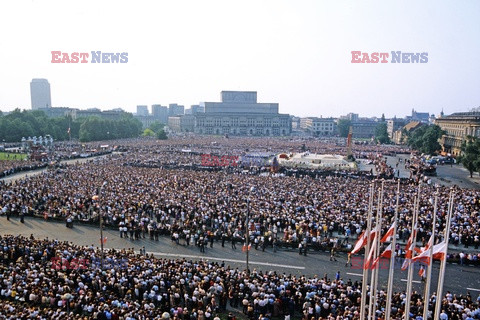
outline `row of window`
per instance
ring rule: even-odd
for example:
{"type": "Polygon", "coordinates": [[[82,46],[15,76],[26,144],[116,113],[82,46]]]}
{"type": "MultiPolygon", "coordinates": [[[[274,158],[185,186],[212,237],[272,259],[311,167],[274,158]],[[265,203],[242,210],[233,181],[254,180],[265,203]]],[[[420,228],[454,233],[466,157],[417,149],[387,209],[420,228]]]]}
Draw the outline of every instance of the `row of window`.
{"type": "Polygon", "coordinates": [[[283,126],[288,126],[288,119],[273,119],[256,119],[252,118],[246,119],[240,119],[236,118],[230,119],[219,119],[221,118],[213,119],[203,119],[199,118],[201,119],[197,119],[197,126],[237,126],[243,127],[247,126],[252,127],[256,126],[257,127],[283,126]]]}

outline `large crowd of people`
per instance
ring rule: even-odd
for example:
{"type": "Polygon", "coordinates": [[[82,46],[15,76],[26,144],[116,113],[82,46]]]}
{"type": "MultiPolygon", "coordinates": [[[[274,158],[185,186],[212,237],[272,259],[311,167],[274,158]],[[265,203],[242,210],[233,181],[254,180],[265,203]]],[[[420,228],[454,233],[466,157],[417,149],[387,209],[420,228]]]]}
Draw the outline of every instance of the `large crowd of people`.
{"type": "MultiPolygon", "coordinates": [[[[210,137],[180,137],[169,141],[122,140],[108,145],[113,153],[106,158],[60,167],[8,183],[0,182],[0,214],[7,216],[38,216],[47,220],[62,219],[70,221],[97,224],[101,215],[104,225],[118,230],[120,236],[136,241],[143,238],[158,240],[159,236],[170,236],[175,244],[197,245],[201,251],[207,246],[230,243],[232,249],[245,242],[247,227],[250,235],[249,242],[258,250],[276,250],[280,245],[298,249],[306,254],[306,248],[333,252],[343,247],[348,250],[366,226],[370,195],[376,205],[383,182],[383,232],[390,227],[395,210],[397,184],[395,180],[372,180],[373,176],[314,172],[291,175],[270,174],[267,170],[246,173],[242,170],[191,170],[191,165],[201,165],[201,154],[240,156],[255,153],[299,152],[305,150],[320,153],[346,153],[346,145],[339,140],[250,139],[242,138],[216,140],[210,137]],[[372,182],[375,186],[374,194],[369,194],[372,182]]],[[[109,259],[127,258],[131,263],[128,270],[51,270],[51,258],[62,254],[66,259],[99,257],[94,247],[81,248],[72,244],[4,235],[0,244],[3,248],[0,316],[6,313],[5,319],[23,318],[58,319],[89,317],[100,319],[152,319],[167,316],[183,320],[212,320],[217,312],[225,310],[227,305],[241,308],[250,319],[255,320],[298,312],[306,319],[358,319],[358,301],[361,284],[335,279],[288,276],[270,272],[248,274],[244,271],[212,263],[177,260],[161,260],[136,254],[131,251],[109,251],[109,259]]],[[[450,188],[418,183],[419,179],[403,179],[401,183],[398,229],[399,239],[406,241],[409,236],[415,197],[420,194],[417,240],[425,245],[431,233],[434,207],[434,194],[439,192],[437,230],[440,237],[445,225],[450,188]]],[[[455,196],[449,243],[478,249],[480,242],[480,191],[453,188],[455,196]]],[[[408,152],[403,148],[360,144],[353,147],[354,157],[366,159],[374,165],[379,176],[394,177],[395,169],[387,165],[384,156],[408,152]]],[[[466,319],[479,305],[469,297],[455,297],[446,295],[445,311],[449,319],[466,319]]],[[[451,258],[475,263],[480,260],[480,253],[454,254],[451,258]]],[[[398,293],[394,298],[400,315],[404,294],[398,293]]],[[[73,149],[66,143],[58,150],[71,155],[73,149]]],[[[415,308],[421,309],[422,301],[415,298],[415,308]]]]}
{"type": "MultiPolygon", "coordinates": [[[[361,294],[361,282],[342,279],[339,274],[310,277],[281,274],[275,271],[246,271],[220,263],[201,261],[163,259],[137,254],[131,250],[110,250],[105,253],[105,261],[112,262],[127,259],[128,263],[125,268],[103,267],[94,264],[74,265],[71,261],[86,260],[102,257],[99,249],[92,246],[81,247],[68,242],[30,237],[3,235],[0,240],[0,319],[158,319],[199,320],[215,319],[219,313],[226,313],[236,309],[251,320],[261,320],[276,317],[300,317],[306,320],[333,319],[358,319],[361,294]],[[71,263],[54,264],[54,258],[71,263]]],[[[479,301],[470,295],[460,296],[448,292],[441,298],[443,302],[441,320],[444,313],[450,319],[476,319],[480,317],[479,301]]],[[[397,292],[393,298],[393,319],[402,319],[405,292],[397,292]]],[[[413,302],[410,312],[415,317],[423,312],[422,296],[414,291],[413,302]]],[[[380,291],[376,313],[378,318],[382,318],[385,293],[380,291]]],[[[437,298],[434,293],[429,301],[433,305],[437,298]]]]}

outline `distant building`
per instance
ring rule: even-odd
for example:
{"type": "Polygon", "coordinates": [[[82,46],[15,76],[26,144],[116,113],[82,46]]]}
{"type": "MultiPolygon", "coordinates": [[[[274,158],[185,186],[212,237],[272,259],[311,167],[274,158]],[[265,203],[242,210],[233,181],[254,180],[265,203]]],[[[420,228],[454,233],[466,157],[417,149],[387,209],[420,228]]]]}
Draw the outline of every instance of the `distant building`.
{"type": "Polygon", "coordinates": [[[32,110],[43,109],[52,107],[51,98],[50,85],[47,79],[32,79],[30,84],[31,102],[32,110]]]}
{"type": "Polygon", "coordinates": [[[352,134],[353,138],[369,139],[375,136],[375,132],[376,128],[379,123],[379,122],[369,119],[357,119],[356,121],[352,121],[351,123],[352,129],[352,134]]]}
{"type": "Polygon", "coordinates": [[[422,125],[426,125],[425,123],[418,121],[411,121],[404,126],[394,131],[394,133],[391,139],[396,144],[406,144],[406,140],[409,133],[422,126],[422,125]]]}
{"type": "Polygon", "coordinates": [[[418,112],[414,110],[416,109],[412,109],[412,111],[411,116],[407,116],[406,119],[410,121],[418,121],[426,123],[429,123],[430,119],[430,114],[427,112],[418,112]]]}
{"type": "Polygon", "coordinates": [[[195,118],[193,115],[182,115],[180,116],[172,116],[168,118],[168,125],[169,129],[175,132],[194,132],[195,118]]]}
{"type": "Polygon", "coordinates": [[[387,120],[387,132],[389,136],[390,139],[393,139],[394,132],[398,130],[404,126],[408,123],[408,120],[404,119],[400,119],[394,118],[395,119],[387,120]]]}
{"type": "Polygon", "coordinates": [[[331,136],[335,135],[336,129],[336,119],[331,118],[306,117],[308,118],[300,118],[300,128],[317,136],[331,136]]]}
{"type": "Polygon", "coordinates": [[[440,143],[444,152],[457,156],[461,154],[461,148],[462,144],[466,139],[469,136],[480,138],[480,111],[474,111],[472,112],[460,112],[445,116],[440,117],[435,120],[435,124],[439,126],[441,129],[446,131],[446,133],[441,139],[440,143]]]}
{"type": "Polygon", "coordinates": [[[156,105],[152,105],[152,117],[156,119],[156,121],[158,121],[164,124],[167,124],[168,120],[168,107],[159,105],[160,104],[154,104],[156,105]]]}
{"type": "Polygon", "coordinates": [[[288,114],[279,114],[278,109],[278,103],[257,103],[257,92],[249,91],[221,91],[221,102],[204,102],[205,112],[195,114],[195,133],[204,134],[219,134],[262,136],[287,136],[291,134],[292,128],[290,117],[288,114]]]}
{"type": "Polygon", "coordinates": [[[149,116],[148,106],[146,105],[137,105],[136,110],[137,110],[136,114],[138,115],[136,116],[149,116]]]}
{"type": "Polygon", "coordinates": [[[343,116],[342,115],[339,119],[349,120],[353,122],[354,121],[358,121],[359,119],[359,115],[355,113],[348,113],[347,115],[343,116]]]}
{"type": "Polygon", "coordinates": [[[204,106],[200,105],[192,105],[190,108],[185,110],[185,114],[194,114],[201,113],[205,112],[204,106]]]}
{"type": "Polygon", "coordinates": [[[184,106],[183,105],[173,104],[169,104],[168,111],[168,115],[171,116],[183,115],[185,114],[184,110],[184,106]]]}

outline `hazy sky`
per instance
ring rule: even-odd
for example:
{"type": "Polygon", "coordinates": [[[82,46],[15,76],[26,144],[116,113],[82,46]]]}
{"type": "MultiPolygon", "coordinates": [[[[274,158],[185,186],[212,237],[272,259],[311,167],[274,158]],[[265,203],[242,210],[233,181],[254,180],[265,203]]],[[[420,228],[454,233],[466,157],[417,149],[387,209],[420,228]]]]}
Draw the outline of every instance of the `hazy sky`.
{"type": "Polygon", "coordinates": [[[179,103],[188,107],[201,101],[220,101],[220,90],[245,90],[258,91],[258,102],[279,102],[280,112],[303,116],[338,116],[352,111],[364,116],[406,116],[412,109],[437,114],[443,109],[446,114],[480,106],[480,1],[396,1],[246,0],[238,1],[220,0],[130,1],[83,1],[14,0],[0,2],[0,110],[7,111],[16,108],[31,108],[29,86],[31,78],[46,78],[50,81],[53,106],[111,109],[117,106],[134,113],[137,104],[160,104],[179,103]],[[128,64],[52,64],[51,50],[70,53],[97,51],[119,53],[128,51],[128,64]],[[353,50],[365,52],[428,52],[428,64],[351,64],[353,50]]]}

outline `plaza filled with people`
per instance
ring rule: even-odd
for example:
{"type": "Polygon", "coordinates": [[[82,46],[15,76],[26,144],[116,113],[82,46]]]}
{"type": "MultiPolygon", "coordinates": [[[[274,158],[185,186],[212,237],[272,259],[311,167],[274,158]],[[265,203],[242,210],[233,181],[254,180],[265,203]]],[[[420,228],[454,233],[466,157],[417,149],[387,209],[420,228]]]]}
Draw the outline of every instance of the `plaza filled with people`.
{"type": "MultiPolygon", "coordinates": [[[[282,274],[272,271],[259,271],[255,269],[250,272],[221,263],[180,259],[159,259],[149,255],[142,255],[127,249],[106,251],[103,266],[91,263],[93,259],[101,259],[101,251],[92,245],[82,247],[71,243],[54,240],[8,235],[2,235],[0,239],[0,319],[214,319],[219,314],[237,310],[249,319],[268,319],[287,316],[309,320],[328,319],[358,319],[361,294],[361,282],[346,280],[335,274],[311,277],[282,274]],[[124,268],[118,268],[115,263],[124,259],[128,262],[124,268]],[[87,261],[84,265],[73,261],[87,261]]],[[[442,312],[450,319],[477,319],[480,315],[479,300],[469,294],[460,296],[447,292],[443,298],[442,312]]],[[[401,319],[403,312],[402,308],[405,292],[397,292],[393,299],[393,319],[401,319]]],[[[414,316],[423,312],[423,302],[420,294],[415,292],[411,311],[414,316]]],[[[379,292],[378,318],[383,317],[381,306],[384,302],[384,292],[379,292]]],[[[433,293],[431,303],[437,299],[433,293]]]]}
{"type": "MultiPolygon", "coordinates": [[[[329,141],[278,139],[224,139],[179,137],[168,142],[136,139],[110,142],[113,153],[91,161],[67,165],[13,181],[0,183],[0,214],[8,219],[31,216],[47,220],[59,220],[98,225],[101,215],[104,227],[116,229],[120,237],[133,241],[157,240],[162,236],[171,237],[172,245],[197,246],[202,253],[209,246],[220,246],[232,251],[246,242],[247,218],[251,244],[254,249],[272,251],[283,248],[299,249],[302,254],[315,249],[333,253],[337,250],[349,251],[360,233],[366,228],[371,184],[375,184],[375,204],[383,183],[383,233],[390,227],[395,210],[397,182],[394,178],[395,169],[387,165],[384,156],[410,151],[388,146],[354,145],[352,151],[356,158],[365,159],[374,166],[376,173],[354,174],[336,171],[322,172],[298,172],[294,175],[272,173],[267,167],[263,171],[223,167],[216,170],[192,170],[191,165],[201,166],[201,154],[241,156],[254,152],[292,152],[345,153],[348,148],[336,139],[329,141]],[[393,179],[377,179],[382,175],[393,179]]],[[[53,257],[62,256],[68,260],[99,258],[98,248],[81,248],[72,244],[42,239],[2,236],[2,313],[5,318],[72,319],[83,317],[98,319],[153,319],[167,316],[178,319],[214,319],[217,313],[226,311],[229,307],[242,309],[248,318],[254,320],[295,314],[307,320],[328,319],[358,319],[360,284],[336,279],[331,276],[312,278],[279,274],[272,271],[253,271],[249,277],[245,271],[219,264],[182,260],[162,260],[128,251],[109,251],[107,257],[113,261],[126,258],[130,262],[127,270],[102,270],[89,266],[85,269],[59,270],[51,268],[53,257]]],[[[420,195],[417,241],[419,245],[425,245],[431,233],[435,193],[439,196],[437,222],[438,242],[444,229],[450,188],[421,183],[421,176],[401,180],[398,225],[398,239],[405,242],[409,237],[415,196],[420,195]]],[[[449,260],[478,265],[480,238],[480,191],[453,187],[454,205],[449,244],[468,249],[468,253],[458,252],[450,253],[449,260]]],[[[444,307],[449,319],[468,319],[468,314],[478,317],[478,301],[469,296],[456,297],[446,294],[444,307]]],[[[405,293],[397,293],[394,298],[400,316],[405,293]]],[[[423,302],[415,297],[413,310],[421,310],[423,302]]],[[[399,256],[404,255],[403,246],[396,247],[399,256]]]]}

